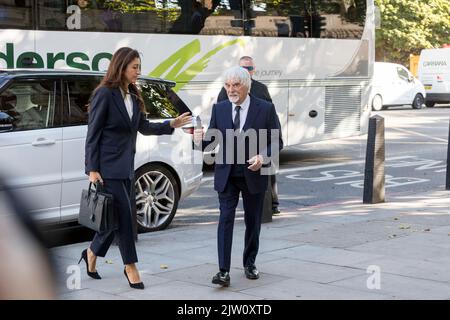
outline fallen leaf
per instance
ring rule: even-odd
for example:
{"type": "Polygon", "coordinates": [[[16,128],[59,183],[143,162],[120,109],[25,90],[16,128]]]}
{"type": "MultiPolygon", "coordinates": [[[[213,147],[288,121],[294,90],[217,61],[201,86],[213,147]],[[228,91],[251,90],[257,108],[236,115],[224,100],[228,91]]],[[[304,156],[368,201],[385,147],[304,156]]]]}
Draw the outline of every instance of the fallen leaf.
{"type": "Polygon", "coordinates": [[[394,220],[398,220],[400,219],[396,217],[395,219],[394,217],[394,220]]]}
{"type": "Polygon", "coordinates": [[[318,231],[318,229],[313,229],[313,231],[318,231]]]}
{"type": "Polygon", "coordinates": [[[399,229],[409,229],[412,227],[409,225],[405,224],[401,224],[399,227],[399,229]]]}
{"type": "Polygon", "coordinates": [[[160,265],[160,269],[168,269],[168,265],[162,264],[160,265]]]}
{"type": "Polygon", "coordinates": [[[424,229],[425,232],[428,232],[432,230],[429,228],[424,229]]]}
{"type": "Polygon", "coordinates": [[[396,237],[398,235],[394,234],[393,235],[389,235],[390,240],[391,239],[396,237]]]}

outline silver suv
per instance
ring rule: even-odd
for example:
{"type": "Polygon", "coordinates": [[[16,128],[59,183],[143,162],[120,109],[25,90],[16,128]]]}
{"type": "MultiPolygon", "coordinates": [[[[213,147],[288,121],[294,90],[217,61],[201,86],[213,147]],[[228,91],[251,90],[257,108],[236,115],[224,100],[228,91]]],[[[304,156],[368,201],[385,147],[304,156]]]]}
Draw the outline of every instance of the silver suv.
{"type": "MultiPolygon", "coordinates": [[[[8,186],[18,192],[31,208],[34,216],[41,222],[55,224],[68,222],[77,220],[81,190],[87,187],[88,181],[84,171],[84,146],[87,129],[87,106],[91,93],[103,77],[102,73],[86,72],[27,70],[0,70],[0,174],[6,178],[8,186]]],[[[143,136],[138,134],[135,162],[135,181],[137,222],[141,231],[152,231],[164,229],[170,224],[176,212],[179,200],[194,192],[199,187],[202,176],[202,162],[193,160],[200,156],[192,148],[192,128],[175,129],[173,136],[143,136]]],[[[157,122],[175,117],[184,112],[191,112],[188,108],[172,89],[174,83],[162,80],[141,77],[138,82],[142,92],[148,114],[148,120],[157,122]]]]}

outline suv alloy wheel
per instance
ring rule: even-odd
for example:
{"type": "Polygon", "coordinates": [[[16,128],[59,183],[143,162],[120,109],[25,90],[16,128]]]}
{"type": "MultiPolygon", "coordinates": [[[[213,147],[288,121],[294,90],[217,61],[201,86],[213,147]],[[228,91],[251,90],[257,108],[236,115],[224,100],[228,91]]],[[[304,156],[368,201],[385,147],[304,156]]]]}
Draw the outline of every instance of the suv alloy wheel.
{"type": "Polygon", "coordinates": [[[164,166],[157,164],[147,164],[136,171],[135,177],[136,207],[138,228],[140,232],[146,232],[162,230],[166,228],[171,222],[176,212],[180,195],[178,183],[173,174],[164,166]]]}

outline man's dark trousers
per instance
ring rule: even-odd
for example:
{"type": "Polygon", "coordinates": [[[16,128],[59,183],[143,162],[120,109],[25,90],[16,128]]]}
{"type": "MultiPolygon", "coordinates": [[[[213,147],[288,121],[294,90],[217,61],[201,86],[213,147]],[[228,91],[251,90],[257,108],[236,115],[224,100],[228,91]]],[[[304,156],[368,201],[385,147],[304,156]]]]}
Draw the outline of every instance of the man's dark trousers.
{"type": "Polygon", "coordinates": [[[221,271],[230,271],[233,233],[233,229],[235,217],[235,213],[239,200],[239,196],[242,191],[243,204],[245,213],[244,218],[246,227],[245,238],[245,247],[243,257],[243,267],[254,265],[259,246],[259,238],[263,205],[265,192],[252,194],[249,191],[244,177],[236,177],[230,176],[228,182],[224,191],[218,193],[220,206],[220,214],[218,230],[218,249],[219,267],[221,271]]]}

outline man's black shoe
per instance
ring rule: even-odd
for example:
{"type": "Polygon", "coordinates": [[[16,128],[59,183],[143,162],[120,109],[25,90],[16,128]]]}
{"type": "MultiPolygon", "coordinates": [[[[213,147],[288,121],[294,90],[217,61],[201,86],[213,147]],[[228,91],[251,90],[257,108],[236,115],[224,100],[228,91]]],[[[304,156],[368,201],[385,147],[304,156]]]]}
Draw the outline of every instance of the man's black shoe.
{"type": "Polygon", "coordinates": [[[228,287],[230,284],[230,277],[229,272],[218,272],[212,279],[212,283],[220,285],[224,287],[228,287]]]}
{"type": "Polygon", "coordinates": [[[245,274],[248,279],[254,280],[259,278],[259,272],[256,267],[257,266],[252,265],[252,266],[245,267],[245,274]]]}
{"type": "Polygon", "coordinates": [[[272,210],[272,214],[275,215],[279,215],[281,213],[279,209],[277,208],[279,207],[273,207],[272,210]]]}

